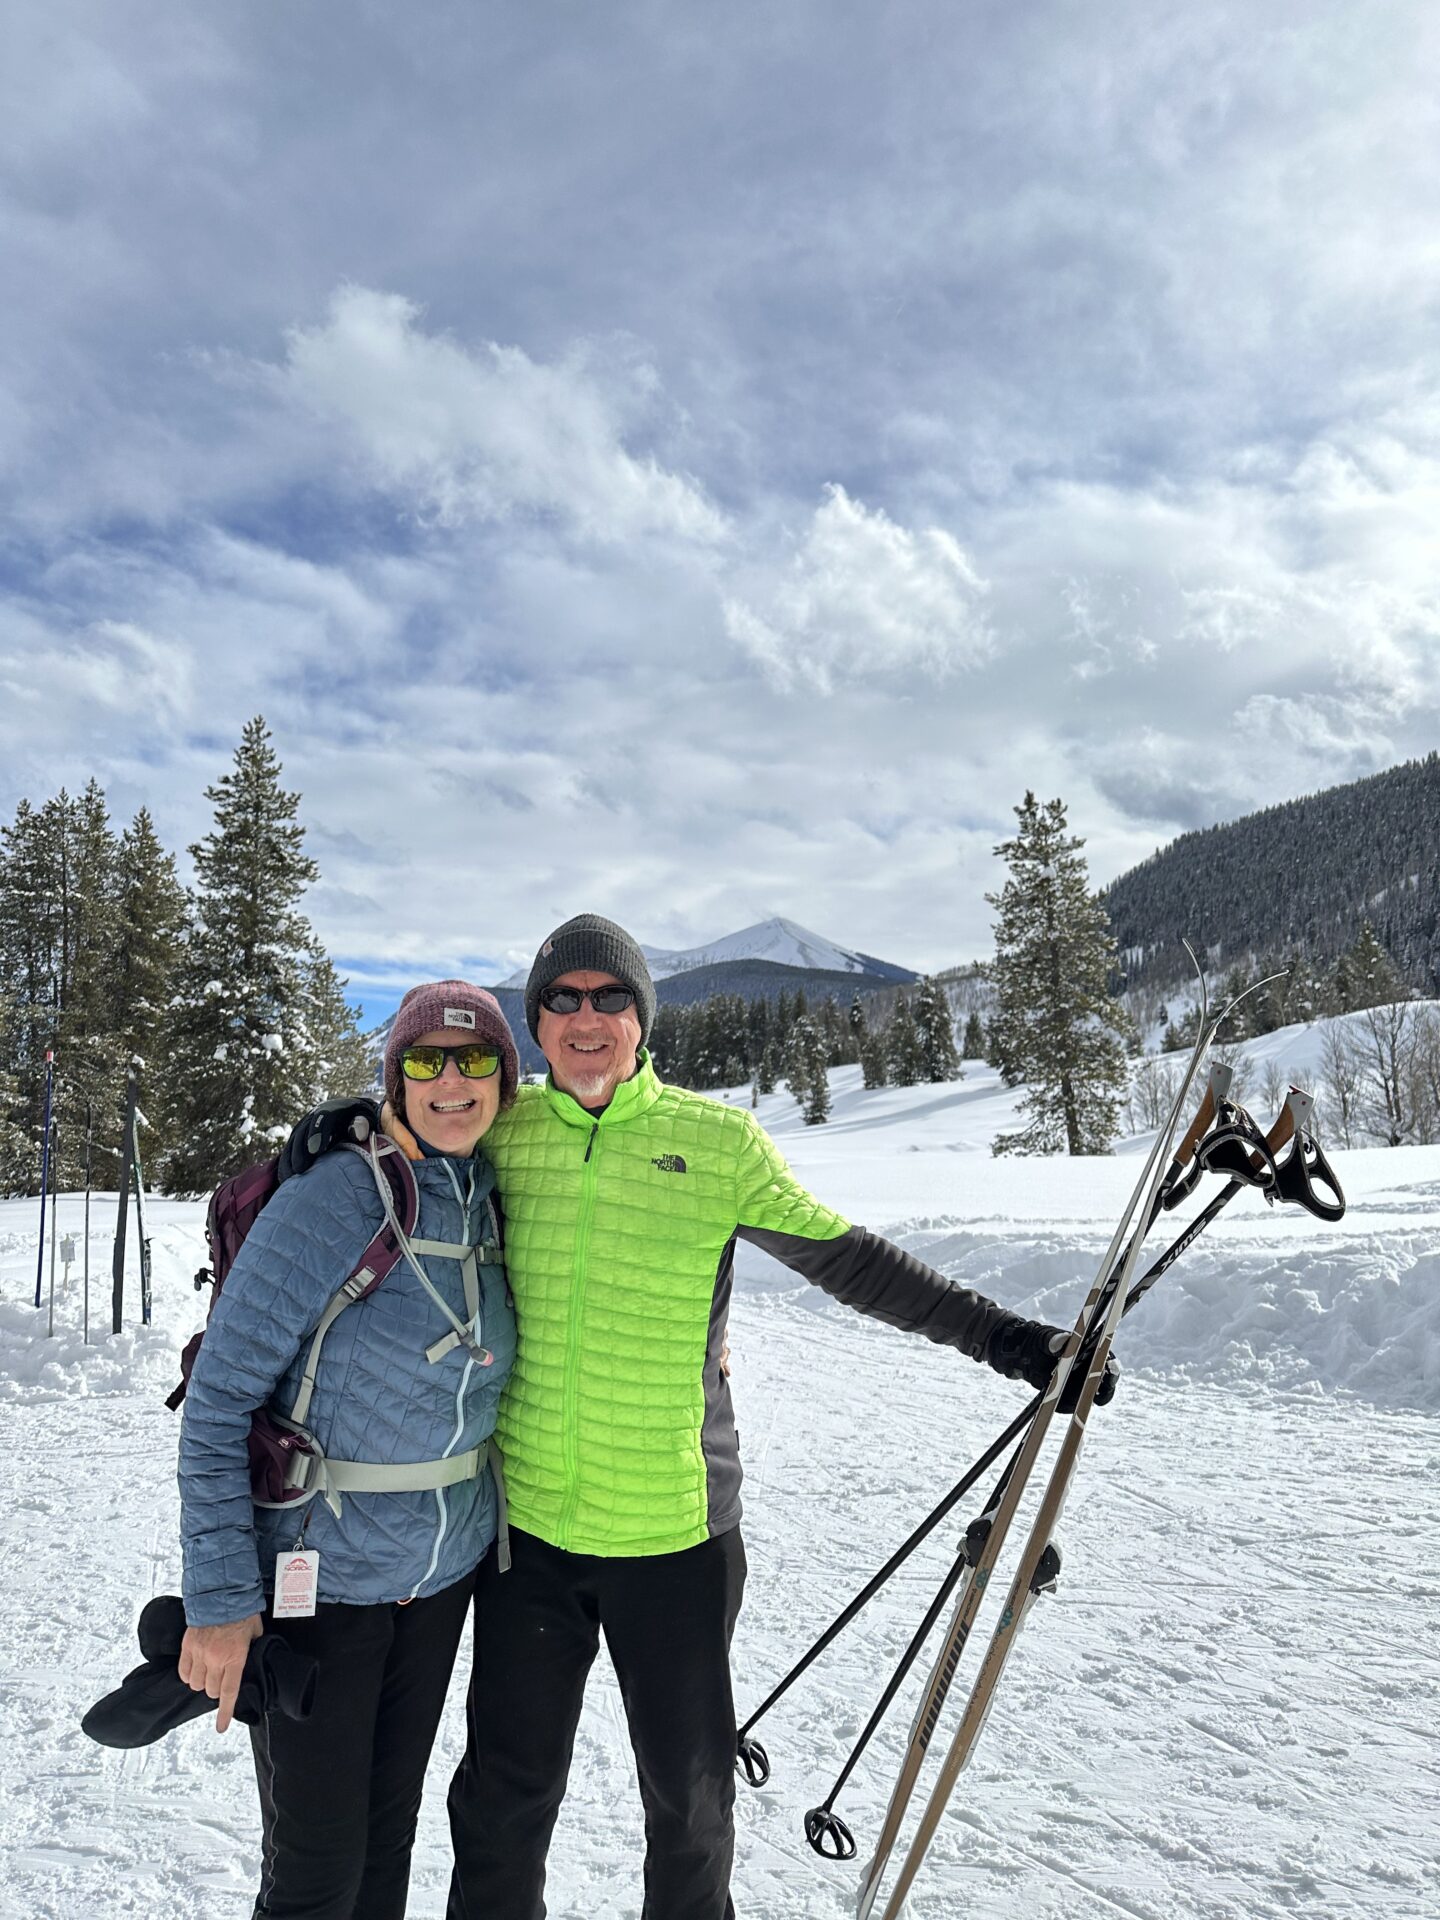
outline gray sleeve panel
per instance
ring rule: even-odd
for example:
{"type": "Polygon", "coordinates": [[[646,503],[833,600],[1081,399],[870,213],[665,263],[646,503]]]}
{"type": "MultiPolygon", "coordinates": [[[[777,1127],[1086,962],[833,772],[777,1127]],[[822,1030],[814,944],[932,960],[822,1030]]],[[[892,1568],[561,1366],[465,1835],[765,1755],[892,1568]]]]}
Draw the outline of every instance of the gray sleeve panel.
{"type": "Polygon", "coordinates": [[[728,1378],[721,1372],[721,1358],[729,1312],[733,1277],[734,1237],[726,1245],[718,1265],[708,1332],[703,1376],[705,1400],[701,1445],[706,1467],[708,1532],[712,1537],[734,1528],[741,1516],[740,1492],[742,1472],[728,1378]]]}
{"type": "Polygon", "coordinates": [[[947,1280],[940,1273],[883,1238],[855,1225],[833,1239],[817,1240],[742,1226],[738,1235],[778,1259],[844,1304],[904,1331],[921,1333],[935,1342],[952,1346],[978,1361],[984,1361],[991,1332],[1013,1316],[984,1296],[947,1280]]]}

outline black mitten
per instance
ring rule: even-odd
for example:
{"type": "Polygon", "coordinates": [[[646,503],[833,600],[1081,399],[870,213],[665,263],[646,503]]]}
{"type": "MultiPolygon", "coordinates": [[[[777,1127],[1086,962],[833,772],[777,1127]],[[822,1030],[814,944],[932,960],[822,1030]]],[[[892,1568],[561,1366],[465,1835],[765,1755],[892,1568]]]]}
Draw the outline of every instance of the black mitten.
{"type": "Polygon", "coordinates": [[[358,1096],[340,1096],[327,1101],[305,1115],[293,1130],[278,1158],[278,1182],[306,1172],[316,1161],[333,1148],[348,1141],[365,1142],[380,1127],[381,1107],[376,1100],[358,1096]]]}
{"type": "MultiPolygon", "coordinates": [[[[1071,1335],[1060,1328],[1008,1314],[992,1331],[986,1347],[985,1362],[1005,1377],[1021,1379],[1038,1391],[1046,1387],[1052,1377],[1058,1357],[1071,1335]]],[[[1088,1355],[1083,1347],[1072,1367],[1058,1405],[1058,1412],[1073,1412],[1088,1368],[1088,1355]]],[[[1114,1357],[1109,1355],[1095,1398],[1096,1405],[1105,1405],[1114,1397],[1120,1371],[1114,1357]]]]}
{"type": "MultiPolygon", "coordinates": [[[[145,1663],[126,1676],[119,1687],[92,1706],[81,1721],[82,1730],[99,1743],[118,1748],[132,1748],[152,1743],[170,1731],[215,1709],[216,1701],[179,1679],[178,1660],[186,1625],[182,1600],[175,1596],[159,1596],[143,1608],[137,1633],[145,1663]]],[[[296,1652],[279,1635],[263,1634],[250,1644],[233,1716],[246,1725],[254,1725],[274,1710],[300,1721],[308,1717],[313,1705],[319,1669],[314,1659],[296,1652]]]]}

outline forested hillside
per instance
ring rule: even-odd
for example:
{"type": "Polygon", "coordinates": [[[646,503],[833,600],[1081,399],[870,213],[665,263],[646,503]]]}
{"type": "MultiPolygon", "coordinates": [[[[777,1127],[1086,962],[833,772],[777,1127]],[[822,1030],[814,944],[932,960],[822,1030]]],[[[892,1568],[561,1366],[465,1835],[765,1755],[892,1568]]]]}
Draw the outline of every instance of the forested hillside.
{"type": "Polygon", "coordinates": [[[1440,992],[1440,755],[1433,753],[1375,776],[1257,812],[1231,823],[1185,834],[1112,884],[1104,895],[1130,986],[1150,984],[1163,988],[1188,976],[1189,968],[1177,940],[1184,935],[1220,970],[1249,956],[1276,956],[1298,949],[1317,965],[1329,964],[1352,945],[1367,920],[1407,980],[1427,996],[1440,992]]]}

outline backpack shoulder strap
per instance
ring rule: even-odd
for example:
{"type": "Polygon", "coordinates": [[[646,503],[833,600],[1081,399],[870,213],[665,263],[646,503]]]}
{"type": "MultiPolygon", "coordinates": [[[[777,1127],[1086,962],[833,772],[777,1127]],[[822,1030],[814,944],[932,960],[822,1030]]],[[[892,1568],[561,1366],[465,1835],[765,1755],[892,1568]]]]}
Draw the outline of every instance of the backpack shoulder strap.
{"type": "Polygon", "coordinates": [[[419,1190],[413,1167],[402,1151],[387,1141],[383,1147],[376,1142],[372,1145],[346,1143],[346,1150],[359,1154],[371,1168],[377,1183],[383,1214],[381,1226],[363,1251],[346,1284],[363,1283],[351,1297],[359,1300],[380,1285],[402,1258],[405,1242],[414,1232],[419,1216],[419,1190]]]}
{"type": "Polygon", "coordinates": [[[350,1147],[364,1157],[372,1172],[385,1216],[381,1229],[371,1239],[354,1269],[328,1304],[311,1339],[300,1387],[288,1418],[303,1428],[308,1416],[320,1354],[326,1334],[341,1312],[377,1289],[402,1258],[407,1260],[425,1289],[451,1324],[452,1334],[426,1352],[431,1361],[460,1343],[488,1362],[489,1355],[479,1347],[472,1330],[456,1317],[418,1262],[410,1238],[419,1216],[419,1191],[413,1168],[400,1150],[382,1137],[373,1137],[367,1145],[350,1147]]]}

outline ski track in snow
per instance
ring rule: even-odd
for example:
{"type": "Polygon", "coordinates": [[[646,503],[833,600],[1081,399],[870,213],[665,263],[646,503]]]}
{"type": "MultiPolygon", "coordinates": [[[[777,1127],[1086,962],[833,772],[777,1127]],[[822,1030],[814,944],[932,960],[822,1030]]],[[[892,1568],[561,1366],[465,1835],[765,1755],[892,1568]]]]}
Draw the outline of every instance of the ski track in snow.
{"type": "MultiPolygon", "coordinates": [[[[1434,1732],[1440,1712],[1440,1382],[1435,1349],[1440,1150],[1337,1156],[1353,1205],[1337,1228],[1295,1221],[1246,1196],[1126,1323],[1119,1348],[1131,1371],[1114,1405],[1095,1414],[1063,1524],[1061,1589],[1037,1604],[906,1910],[916,1920],[1277,1920],[1431,1920],[1440,1909],[1440,1769],[1434,1732]]],[[[106,1752],[79,1733],[80,1712],[135,1664],[134,1619],[146,1597],[178,1586],[173,1417],[160,1404],[198,1307],[188,1279],[202,1251],[200,1205],[155,1205],[156,1326],[108,1336],[110,1203],[97,1201],[91,1348],[80,1343],[78,1283],[58,1302],[56,1339],[32,1309],[34,1203],[0,1202],[0,1408],[8,1597],[0,1640],[0,1920],[247,1920],[258,1862],[254,1787],[243,1729],[218,1739],[205,1720],[133,1754],[106,1752]]],[[[747,1489],[748,1596],[735,1647],[741,1718],[1019,1407],[1019,1390],[949,1353],[849,1315],[742,1248],[731,1333],[747,1489]]],[[[975,1087],[953,1090],[947,1143],[934,1088],[877,1095],[878,1127],[801,1132],[781,1095],[760,1113],[817,1189],[1008,1304],[1069,1319],[1136,1168],[1130,1153],[1083,1165],[995,1163],[967,1150],[975,1087]]],[[[759,1793],[741,1784],[735,1892],[741,1920],[836,1920],[852,1911],[858,1864],[820,1862],[803,1841],[803,1811],[823,1798],[945,1568],[979,1496],[966,1501],[761,1726],[775,1775],[759,1793]]],[[[549,1871],[554,1920],[634,1920],[640,1905],[641,1816],[618,1691],[602,1655],[591,1683],[549,1871]]],[[[420,1920],[442,1914],[449,1866],[443,1790],[464,1738],[457,1682],[432,1765],[408,1910],[420,1920]]],[[[922,1661],[836,1808],[855,1830],[862,1863],[880,1820],[926,1662],[922,1661]]],[[[973,1640],[934,1745],[943,1751],[979,1652],[973,1640]]],[[[936,1771],[932,1751],[894,1865],[936,1771]]],[[[61,1231],[78,1226],[78,1202],[61,1200],[61,1231]]]]}

